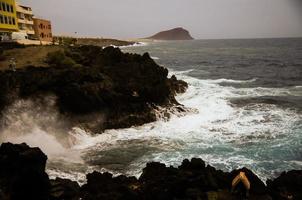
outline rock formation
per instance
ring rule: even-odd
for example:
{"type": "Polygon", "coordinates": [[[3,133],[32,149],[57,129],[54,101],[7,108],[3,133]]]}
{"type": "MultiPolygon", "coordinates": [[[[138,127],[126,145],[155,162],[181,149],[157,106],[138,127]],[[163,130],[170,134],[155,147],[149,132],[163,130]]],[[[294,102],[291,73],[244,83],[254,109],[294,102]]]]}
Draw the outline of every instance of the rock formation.
{"type": "MultiPolygon", "coordinates": [[[[168,70],[156,64],[150,57],[148,53],[142,55],[123,53],[118,48],[108,47],[104,49],[96,46],[82,46],[78,47],[73,47],[49,54],[45,61],[50,67],[28,66],[15,71],[0,71],[0,112],[15,100],[19,98],[35,98],[51,94],[57,96],[57,106],[61,113],[69,118],[73,118],[98,112],[104,114],[104,119],[101,123],[88,127],[99,132],[105,129],[114,128],[123,128],[155,121],[156,117],[154,110],[156,106],[160,106],[167,107],[180,104],[174,98],[176,93],[185,91],[187,87],[186,83],[182,81],[178,81],[176,77],[168,78],[168,70]]],[[[87,124],[90,121],[82,117],[77,123],[87,124]]]]}
{"type": "Polygon", "coordinates": [[[190,35],[189,31],[186,30],[180,27],[181,28],[176,28],[169,30],[160,32],[152,36],[147,38],[147,39],[160,40],[193,40],[194,38],[190,35]]]}
{"type": "Polygon", "coordinates": [[[0,199],[7,200],[31,199],[32,200],[49,200],[49,194],[50,184],[48,176],[45,172],[45,168],[47,157],[39,148],[31,148],[25,144],[15,145],[8,143],[3,143],[0,147],[0,199]]]}
{"type": "Polygon", "coordinates": [[[9,200],[22,200],[26,199],[37,200],[96,200],[100,199],[113,200],[121,199],[134,200],[155,200],[190,199],[214,199],[229,200],[240,199],[236,195],[231,194],[230,190],[232,181],[239,171],[244,171],[251,183],[250,199],[264,200],[277,199],[301,199],[302,174],[302,170],[290,171],[273,180],[268,180],[268,187],[251,171],[245,168],[233,171],[229,173],[217,170],[200,159],[194,158],[190,161],[185,159],[178,168],[172,167],[168,167],[163,164],[155,162],[148,163],[142,174],[138,179],[134,177],[119,176],[115,177],[109,173],[104,173],[94,172],[87,175],[87,183],[80,187],[78,183],[65,179],[57,178],[54,180],[49,180],[47,175],[44,170],[47,157],[37,148],[31,148],[24,144],[16,145],[8,143],[3,143],[0,148],[0,199],[9,200]]]}

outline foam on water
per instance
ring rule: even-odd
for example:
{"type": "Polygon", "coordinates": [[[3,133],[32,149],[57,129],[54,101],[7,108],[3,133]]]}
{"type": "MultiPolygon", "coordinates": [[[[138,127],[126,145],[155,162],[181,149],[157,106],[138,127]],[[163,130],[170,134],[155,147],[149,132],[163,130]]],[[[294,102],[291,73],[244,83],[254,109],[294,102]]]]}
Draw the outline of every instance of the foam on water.
{"type": "Polygon", "coordinates": [[[137,127],[118,130],[108,130],[100,135],[92,136],[79,129],[74,133],[78,139],[78,143],[73,148],[81,151],[85,161],[95,170],[108,170],[116,174],[139,175],[147,162],[157,161],[176,166],[185,158],[199,157],[211,164],[221,169],[228,170],[244,166],[252,169],[264,180],[284,170],[301,168],[301,157],[299,157],[301,138],[295,127],[301,122],[301,116],[294,111],[281,109],[273,105],[258,104],[241,107],[234,107],[229,102],[230,98],[243,96],[278,95],[288,92],[284,89],[250,88],[241,89],[219,86],[219,81],[201,80],[186,76],[186,72],[177,72],[178,77],[189,83],[188,91],[184,94],[178,96],[177,100],[188,107],[195,108],[199,112],[193,112],[183,116],[172,116],[169,121],[160,120],[156,122],[137,127]],[[289,145],[292,149],[286,149],[289,145]]]}
{"type": "MultiPolygon", "coordinates": [[[[115,174],[122,174],[139,176],[141,170],[148,162],[157,161],[176,166],[185,158],[200,157],[210,164],[220,169],[229,170],[245,166],[251,169],[264,180],[275,176],[283,170],[302,169],[302,117],[300,112],[292,108],[280,107],[278,105],[258,102],[245,103],[240,106],[232,103],[231,99],[254,98],[266,96],[275,97],[302,96],[301,86],[291,86],[274,88],[269,86],[265,87],[235,87],[235,85],[247,85],[257,82],[258,78],[249,77],[243,80],[234,80],[229,78],[233,71],[231,67],[223,68],[223,77],[226,69],[231,69],[228,78],[207,78],[200,79],[191,77],[192,73],[196,73],[197,68],[202,75],[210,75],[210,70],[200,62],[200,50],[205,55],[215,53],[217,49],[198,48],[187,53],[181,47],[170,48],[173,44],[159,43],[165,48],[160,48],[156,45],[149,45],[155,50],[164,54],[165,58],[156,53],[160,61],[176,67],[175,71],[168,69],[180,79],[185,80],[189,85],[187,92],[176,97],[179,102],[192,110],[185,115],[175,114],[169,120],[163,119],[142,126],[116,130],[107,130],[99,135],[88,133],[78,127],[68,130],[64,129],[64,123],[58,118],[57,113],[52,106],[46,111],[31,102],[25,101],[18,102],[8,109],[6,127],[1,133],[1,141],[26,142],[33,146],[38,146],[49,155],[47,171],[51,178],[59,176],[79,181],[81,183],[85,183],[85,174],[94,170],[103,171],[109,171],[115,174]],[[188,58],[182,55],[191,55],[188,58]],[[187,69],[182,72],[178,69],[187,69]],[[177,60],[179,55],[181,59],[177,60]]],[[[215,57],[209,56],[210,63],[216,59],[216,53],[215,57]]],[[[146,47],[142,52],[149,51],[146,47]]],[[[231,59],[238,58],[237,54],[231,59]]]]}

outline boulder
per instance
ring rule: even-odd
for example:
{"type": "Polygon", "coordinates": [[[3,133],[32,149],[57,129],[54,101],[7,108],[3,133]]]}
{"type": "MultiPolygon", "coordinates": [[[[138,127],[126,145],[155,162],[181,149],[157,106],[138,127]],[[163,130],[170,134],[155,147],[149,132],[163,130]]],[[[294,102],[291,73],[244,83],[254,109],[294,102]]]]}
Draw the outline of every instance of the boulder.
{"type": "Polygon", "coordinates": [[[270,193],[273,198],[273,199],[280,200],[294,199],[295,200],[302,199],[302,189],[301,191],[302,185],[302,170],[294,170],[287,172],[283,172],[280,176],[273,180],[268,180],[267,183],[268,188],[270,193]]]}
{"type": "Polygon", "coordinates": [[[63,200],[61,199],[68,200],[78,200],[80,195],[80,187],[78,183],[74,181],[72,181],[68,179],[57,178],[54,180],[50,180],[51,188],[50,194],[51,200],[63,200]]]}
{"type": "Polygon", "coordinates": [[[122,176],[114,177],[109,173],[104,173],[94,172],[87,175],[87,184],[83,185],[81,189],[81,199],[86,200],[102,199],[111,200],[123,200],[121,199],[130,200],[136,200],[140,199],[137,191],[135,191],[139,188],[139,184],[136,178],[132,177],[128,177],[122,176]]]}
{"type": "Polygon", "coordinates": [[[9,143],[3,143],[0,147],[0,195],[0,199],[17,200],[22,200],[26,199],[35,200],[48,200],[49,196],[49,191],[50,187],[48,175],[45,172],[45,168],[47,157],[39,148],[31,148],[27,145],[23,143],[23,144],[16,145],[9,143]]]}
{"type": "Polygon", "coordinates": [[[229,183],[231,183],[234,178],[240,173],[238,172],[245,172],[245,174],[248,179],[250,183],[250,193],[253,194],[259,194],[257,195],[267,194],[267,189],[264,183],[250,170],[246,168],[242,168],[240,169],[234,170],[230,173],[229,178],[229,183]]]}

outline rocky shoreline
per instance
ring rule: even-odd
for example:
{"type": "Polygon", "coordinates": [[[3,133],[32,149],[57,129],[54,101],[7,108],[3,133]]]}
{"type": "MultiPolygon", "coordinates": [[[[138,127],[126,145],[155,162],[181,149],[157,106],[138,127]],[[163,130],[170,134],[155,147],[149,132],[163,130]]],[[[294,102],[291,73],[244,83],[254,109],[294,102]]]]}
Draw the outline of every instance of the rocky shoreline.
{"type": "MultiPolygon", "coordinates": [[[[74,47],[63,47],[59,50],[50,52],[44,60],[45,66],[19,66],[17,70],[6,70],[0,71],[0,116],[2,120],[8,107],[19,99],[32,100],[36,105],[43,104],[47,105],[47,96],[55,96],[55,105],[59,112],[62,119],[69,121],[67,129],[78,125],[94,133],[100,133],[106,129],[115,129],[136,126],[155,121],[157,117],[156,112],[157,107],[177,110],[183,113],[185,109],[175,99],[175,94],[185,92],[188,86],[186,82],[179,80],[174,76],[168,79],[168,70],[156,64],[150,57],[148,53],[142,55],[123,53],[117,48],[109,47],[105,48],[94,46],[78,46],[74,47]]],[[[51,181],[45,171],[47,156],[38,148],[32,148],[25,144],[2,143],[0,147],[0,200],[56,200],[135,199],[158,200],[175,199],[179,200],[196,199],[239,199],[230,192],[231,182],[239,171],[245,171],[247,176],[251,183],[250,199],[302,199],[302,170],[297,170],[283,173],[276,179],[267,181],[266,185],[252,172],[245,168],[227,172],[217,170],[200,159],[184,160],[178,168],[166,166],[160,163],[148,163],[139,178],[122,176],[114,177],[109,173],[94,172],[87,175],[87,183],[81,186],[76,182],[66,179],[57,178],[51,181]]],[[[5,128],[5,122],[0,121],[0,130],[5,128]]],[[[22,47],[20,51],[26,51],[26,47],[22,47]]],[[[8,59],[2,56],[1,59],[8,59]]]]}
{"type": "Polygon", "coordinates": [[[233,172],[224,172],[206,164],[203,160],[194,158],[190,161],[185,159],[178,168],[168,167],[163,164],[155,162],[147,164],[139,178],[122,176],[113,177],[111,173],[104,173],[94,172],[86,175],[87,183],[81,186],[76,182],[66,179],[57,178],[51,181],[45,171],[47,156],[38,148],[31,148],[25,144],[19,144],[3,143],[0,147],[0,199],[7,200],[22,200],[26,199],[37,200],[87,200],[104,199],[108,200],[123,199],[136,200],[140,199],[153,200],[186,199],[240,199],[235,195],[231,194],[230,189],[233,178],[237,175],[239,171],[244,171],[251,183],[250,198],[259,200],[264,199],[302,199],[302,193],[301,189],[302,183],[302,170],[298,170],[285,172],[275,179],[267,181],[267,186],[251,171],[245,168],[232,171],[233,172]]]}
{"type": "MultiPolygon", "coordinates": [[[[127,127],[136,126],[155,121],[157,117],[155,111],[157,107],[175,107],[181,109],[182,106],[175,100],[175,94],[186,91],[187,83],[178,79],[174,76],[168,79],[168,70],[156,64],[150,57],[148,53],[142,55],[122,53],[120,49],[112,47],[103,48],[96,46],[78,46],[76,47],[63,47],[59,51],[50,52],[44,60],[47,67],[33,66],[24,66],[20,67],[15,71],[10,70],[0,71],[0,113],[4,113],[5,109],[15,101],[19,99],[30,99],[37,102],[41,99],[48,95],[54,95],[56,98],[56,105],[63,118],[68,119],[71,127],[80,124],[86,129],[99,133],[106,129],[127,128],[127,127]],[[93,116],[98,116],[98,120],[93,116]]],[[[26,51],[26,48],[22,48],[21,51],[26,51]]]]}

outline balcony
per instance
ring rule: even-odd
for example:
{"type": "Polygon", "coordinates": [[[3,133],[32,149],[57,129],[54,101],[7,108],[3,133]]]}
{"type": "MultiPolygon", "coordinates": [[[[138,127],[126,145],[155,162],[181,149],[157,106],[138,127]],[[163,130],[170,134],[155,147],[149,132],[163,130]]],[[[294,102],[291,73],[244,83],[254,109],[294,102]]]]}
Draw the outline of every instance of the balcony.
{"type": "Polygon", "coordinates": [[[26,8],[26,9],[20,6],[16,6],[18,7],[16,9],[17,13],[21,13],[33,16],[33,12],[30,8],[26,8]]]}
{"type": "Polygon", "coordinates": [[[26,19],[22,19],[18,18],[18,23],[25,24],[33,25],[34,24],[33,20],[29,20],[25,18],[26,19]]]}

